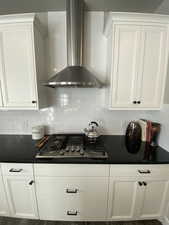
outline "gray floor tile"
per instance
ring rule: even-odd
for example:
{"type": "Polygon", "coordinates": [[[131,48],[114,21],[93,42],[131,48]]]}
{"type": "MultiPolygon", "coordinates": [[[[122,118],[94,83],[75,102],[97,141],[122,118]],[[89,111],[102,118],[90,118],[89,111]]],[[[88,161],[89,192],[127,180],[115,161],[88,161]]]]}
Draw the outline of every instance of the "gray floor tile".
{"type": "Polygon", "coordinates": [[[109,222],[79,222],[73,221],[75,222],[59,221],[51,221],[33,220],[22,219],[14,218],[4,217],[0,217],[0,225],[162,225],[159,221],[155,220],[133,221],[123,221],[113,222],[115,221],[109,222]]]}

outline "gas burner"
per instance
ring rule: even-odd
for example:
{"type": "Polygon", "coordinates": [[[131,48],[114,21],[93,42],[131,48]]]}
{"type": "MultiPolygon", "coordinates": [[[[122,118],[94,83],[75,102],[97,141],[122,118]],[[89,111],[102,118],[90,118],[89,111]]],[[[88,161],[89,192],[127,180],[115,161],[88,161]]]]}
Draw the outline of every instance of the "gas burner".
{"type": "Polygon", "coordinates": [[[36,158],[82,158],[101,159],[106,159],[108,156],[102,144],[99,149],[98,146],[92,144],[92,148],[88,147],[90,146],[85,145],[85,140],[83,135],[55,135],[51,136],[47,144],[37,153],[36,158]]]}

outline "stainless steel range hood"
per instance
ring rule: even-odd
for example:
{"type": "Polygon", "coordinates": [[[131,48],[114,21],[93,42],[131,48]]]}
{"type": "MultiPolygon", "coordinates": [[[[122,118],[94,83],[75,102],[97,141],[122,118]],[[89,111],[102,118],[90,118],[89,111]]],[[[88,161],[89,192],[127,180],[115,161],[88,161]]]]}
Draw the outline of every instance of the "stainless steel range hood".
{"type": "Polygon", "coordinates": [[[84,20],[84,5],[83,0],[67,0],[67,14],[66,18],[67,26],[67,60],[68,66],[48,80],[44,85],[52,88],[59,87],[98,87],[98,88],[102,86],[102,83],[88,70],[83,66],[83,42],[84,20]]]}

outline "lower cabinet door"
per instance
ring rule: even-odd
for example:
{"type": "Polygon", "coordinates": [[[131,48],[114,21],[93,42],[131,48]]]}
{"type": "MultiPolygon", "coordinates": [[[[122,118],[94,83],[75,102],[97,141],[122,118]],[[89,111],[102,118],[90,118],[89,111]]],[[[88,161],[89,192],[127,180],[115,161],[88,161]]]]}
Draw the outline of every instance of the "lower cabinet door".
{"type": "Polygon", "coordinates": [[[83,178],[73,177],[52,177],[54,178],[48,177],[37,177],[36,180],[36,186],[38,205],[40,219],[45,220],[65,220],[69,221],[78,220],[106,220],[107,204],[108,182],[108,178],[101,178],[87,177],[83,178]]]}
{"type": "Polygon", "coordinates": [[[109,191],[108,210],[108,219],[113,220],[127,220],[134,219],[136,213],[137,213],[138,203],[140,195],[140,187],[137,180],[131,179],[126,179],[128,180],[123,179],[119,180],[115,180],[110,178],[109,191]]]}
{"type": "Polygon", "coordinates": [[[35,193],[34,182],[31,177],[4,176],[5,185],[7,194],[8,201],[12,217],[29,218],[38,218],[37,206],[36,201],[36,197],[35,193]]]}
{"type": "Polygon", "coordinates": [[[166,207],[168,196],[167,197],[168,185],[168,181],[164,180],[154,181],[150,180],[152,181],[145,181],[144,191],[142,193],[142,203],[140,208],[140,212],[139,214],[141,219],[158,218],[162,216],[166,207]]]}
{"type": "Polygon", "coordinates": [[[7,198],[5,191],[3,180],[1,174],[0,177],[0,216],[7,216],[11,215],[9,213],[9,209],[8,205],[7,198]]]}

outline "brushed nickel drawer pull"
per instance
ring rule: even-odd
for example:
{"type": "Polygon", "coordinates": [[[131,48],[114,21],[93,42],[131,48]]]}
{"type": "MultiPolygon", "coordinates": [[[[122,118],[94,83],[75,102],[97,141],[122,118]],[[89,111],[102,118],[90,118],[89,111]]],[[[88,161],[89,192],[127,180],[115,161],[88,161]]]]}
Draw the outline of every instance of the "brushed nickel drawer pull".
{"type": "Polygon", "coordinates": [[[77,193],[78,191],[78,189],[71,189],[67,188],[66,191],[66,193],[77,193]]]}
{"type": "Polygon", "coordinates": [[[152,172],[150,170],[146,170],[146,171],[143,170],[139,170],[137,171],[141,174],[150,174],[152,172]]]}
{"type": "Polygon", "coordinates": [[[77,213],[79,212],[75,211],[67,211],[67,215],[72,216],[77,216],[77,213]]]}
{"type": "Polygon", "coordinates": [[[24,170],[22,169],[16,169],[12,168],[8,171],[11,172],[20,172],[24,170]]]}

